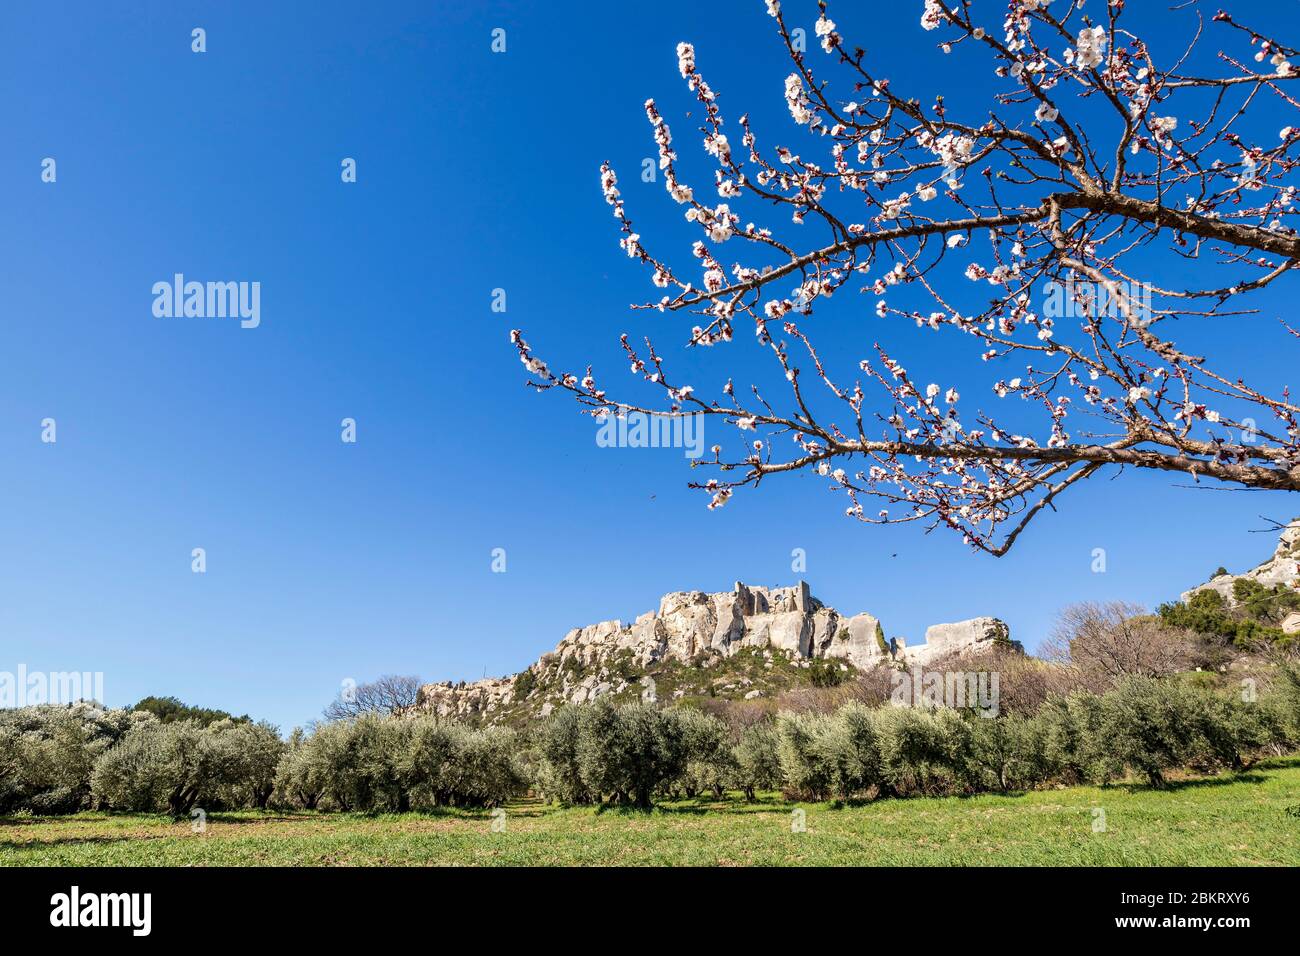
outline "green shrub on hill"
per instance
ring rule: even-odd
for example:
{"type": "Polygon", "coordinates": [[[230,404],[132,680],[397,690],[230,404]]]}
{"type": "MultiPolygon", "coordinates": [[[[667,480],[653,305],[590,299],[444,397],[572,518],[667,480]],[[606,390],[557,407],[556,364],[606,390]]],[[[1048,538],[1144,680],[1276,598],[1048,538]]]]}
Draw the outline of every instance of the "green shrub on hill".
{"type": "Polygon", "coordinates": [[[1244,649],[1274,645],[1285,646],[1291,642],[1292,636],[1284,634],[1279,625],[1288,614],[1300,608],[1300,592],[1282,585],[1269,588],[1253,580],[1238,578],[1233,583],[1233,595],[1237,605],[1232,608],[1220,593],[1208,589],[1195,592],[1187,602],[1172,602],[1161,605],[1157,612],[1167,625],[1192,631],[1212,641],[1244,649]]]}
{"type": "Polygon", "coordinates": [[[814,658],[811,662],[808,671],[810,681],[814,687],[825,688],[841,686],[848,678],[848,672],[837,659],[829,658],[814,658]]]}

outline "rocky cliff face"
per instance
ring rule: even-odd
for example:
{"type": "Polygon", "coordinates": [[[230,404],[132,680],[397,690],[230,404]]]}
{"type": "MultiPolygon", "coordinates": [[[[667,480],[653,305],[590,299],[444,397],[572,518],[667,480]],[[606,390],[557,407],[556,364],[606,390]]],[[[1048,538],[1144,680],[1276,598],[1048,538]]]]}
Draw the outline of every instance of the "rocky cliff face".
{"type": "MultiPolygon", "coordinates": [[[[953,653],[976,651],[999,645],[1015,647],[1006,624],[990,616],[928,628],[925,644],[908,648],[903,640],[887,641],[879,620],[866,612],[846,617],[814,598],[805,581],[791,587],[770,588],[737,583],[730,593],[675,592],[662,596],[657,611],[648,611],[626,627],[617,619],[570,630],[556,647],[519,675],[464,684],[438,683],[422,687],[419,708],[446,716],[493,716],[511,706],[530,705],[529,711],[544,715],[560,703],[582,703],[610,693],[625,695],[632,684],[654,686],[643,675],[676,662],[706,668],[741,656],[765,671],[778,667],[809,668],[816,659],[840,662],[842,667],[866,670],[881,664],[924,664],[953,653]]],[[[722,686],[727,695],[752,698],[764,693],[752,677],[742,677],[722,686]]]]}
{"type": "MultiPolygon", "coordinates": [[[[923,644],[908,646],[902,638],[887,640],[879,619],[869,614],[843,615],[812,597],[806,582],[790,587],[768,588],[737,583],[730,592],[682,591],[662,596],[657,610],[648,611],[626,626],[616,619],[569,631],[556,647],[520,674],[468,683],[427,684],[421,690],[418,708],[445,716],[480,717],[490,721],[545,714],[563,703],[584,703],[609,694],[622,701],[640,696],[668,699],[705,691],[711,696],[753,699],[808,680],[806,672],[816,666],[865,671],[877,666],[928,665],[947,656],[1003,647],[1018,649],[1005,623],[991,616],[928,627],[923,644]]],[[[1278,584],[1300,589],[1300,517],[1284,527],[1272,558],[1242,575],[1223,574],[1181,595],[1184,601],[1204,588],[1216,591],[1234,605],[1233,583],[1241,577],[1270,588],[1278,584]]],[[[1284,633],[1300,633],[1299,612],[1280,622],[1284,633]]]]}
{"type": "MultiPolygon", "coordinates": [[[[1278,584],[1300,589],[1300,517],[1289,523],[1282,531],[1273,556],[1265,562],[1241,575],[1225,574],[1216,576],[1206,583],[1183,593],[1181,599],[1186,603],[1197,591],[1214,590],[1225,598],[1230,607],[1235,605],[1234,584],[1239,578],[1254,581],[1270,589],[1278,584]]],[[[1300,632],[1300,617],[1293,615],[1283,623],[1283,629],[1288,633],[1300,632]],[[1286,630],[1289,626],[1295,630],[1286,630]]]]}

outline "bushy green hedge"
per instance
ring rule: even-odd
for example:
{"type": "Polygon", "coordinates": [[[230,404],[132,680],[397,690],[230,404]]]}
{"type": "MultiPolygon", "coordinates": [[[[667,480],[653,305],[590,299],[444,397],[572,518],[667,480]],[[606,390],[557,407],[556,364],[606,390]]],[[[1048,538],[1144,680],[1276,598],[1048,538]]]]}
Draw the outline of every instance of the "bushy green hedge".
{"type": "Polygon", "coordinates": [[[0,711],[0,812],[67,813],[86,808],[90,804],[92,771],[96,761],[137,724],[154,719],[150,716],[119,709],[105,709],[91,703],[78,703],[71,705],[42,705],[0,711]]]}
{"type": "Polygon", "coordinates": [[[276,801],[288,806],[370,812],[397,812],[446,806],[495,807],[521,792],[528,785],[521,768],[515,731],[502,728],[475,729],[433,717],[410,718],[368,715],[356,719],[321,725],[310,736],[294,733],[275,777],[276,801]]]}
{"type": "Polygon", "coordinates": [[[61,813],[91,807],[184,814],[196,807],[208,809],[279,806],[370,812],[497,806],[531,789],[546,799],[573,804],[620,803],[647,808],[656,798],[740,790],[751,800],[759,790],[782,789],[791,797],[816,800],[1010,791],[1063,782],[1106,783],[1132,775],[1159,788],[1173,771],[1241,770],[1262,755],[1286,753],[1300,747],[1300,669],[1282,666],[1267,694],[1222,693],[1188,675],[1167,678],[1127,677],[1101,695],[1082,691],[1051,697],[1033,715],[1008,711],[992,718],[945,708],[844,705],[833,713],[783,712],[740,728],[695,709],[608,702],[561,709],[525,733],[497,727],[475,728],[429,716],[367,716],[320,725],[310,735],[296,730],[285,743],[270,725],[219,720],[205,727],[193,719],[164,723],[147,713],[107,710],[88,704],[34,707],[0,712],[0,812],[61,813]]]}
{"type": "Polygon", "coordinates": [[[153,719],[138,722],[95,762],[91,778],[91,792],[95,806],[107,809],[186,814],[196,807],[207,809],[266,807],[284,747],[276,729],[269,725],[220,720],[206,726],[189,719],[166,723],[153,719]]]}
{"type": "Polygon", "coordinates": [[[829,714],[784,712],[730,736],[722,722],[689,709],[658,711],[639,705],[619,708],[606,703],[560,710],[539,732],[537,785],[545,797],[570,803],[624,802],[645,805],[654,797],[738,788],[752,799],[757,790],[781,787],[790,797],[815,800],[892,796],[918,796],[1020,790],[1057,782],[1109,782],[1133,775],[1154,786],[1164,786],[1170,770],[1206,772],[1242,769],[1262,755],[1283,753],[1300,746],[1300,673],[1283,668],[1272,692],[1250,702],[1187,680],[1129,677],[1102,695],[1083,692],[1052,698],[1033,716],[1010,712],[992,718],[945,708],[867,707],[854,701],[829,714]]]}

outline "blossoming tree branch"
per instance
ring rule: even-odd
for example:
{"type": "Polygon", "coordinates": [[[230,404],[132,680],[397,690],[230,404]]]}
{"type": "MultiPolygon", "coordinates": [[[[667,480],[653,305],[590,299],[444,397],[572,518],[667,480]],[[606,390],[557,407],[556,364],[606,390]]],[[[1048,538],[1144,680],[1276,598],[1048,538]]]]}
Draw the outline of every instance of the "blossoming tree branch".
{"type": "MultiPolygon", "coordinates": [[[[1252,310],[1249,294],[1290,277],[1300,258],[1293,184],[1299,129],[1271,119],[1298,109],[1294,49],[1220,11],[1207,23],[1190,7],[1196,39],[1165,63],[1123,25],[1124,0],[1094,4],[1014,0],[998,30],[987,24],[985,3],[925,0],[920,26],[938,39],[934,56],[979,52],[1004,88],[979,116],[953,116],[941,96],[926,105],[875,72],[864,50],[848,45],[821,2],[814,30],[822,53],[807,53],[777,0],[765,3],[792,64],[783,92],[803,141],[825,145],[826,158],[761,139],[747,115],[726,119],[687,42],[677,46],[680,74],[703,108],[702,144],[714,173],[707,187],[680,174],[673,134],[652,99],[645,106],[667,192],[701,233],[688,258],[673,261],[638,234],[608,163],[600,177],[627,255],[643,264],[662,296],[635,308],[692,315],[689,348],[738,349],[737,332],[753,334],[783,377],[780,397],[729,380],[708,399],[674,375],[651,340],[620,339],[634,374],[658,401],[615,399],[588,367],[584,375],[552,371],[516,330],[511,337],[538,390],[567,390],[593,416],[703,414],[738,431],[740,451],[715,444],[701,464],[716,475],[694,483],[719,508],[739,489],[787,472],[811,472],[844,494],[847,514],[868,523],[921,521],[953,528],[974,548],[1003,555],[1031,521],[1071,486],[1111,468],[1151,469],[1251,489],[1300,491],[1300,409],[1287,386],[1266,384],[1177,345],[1180,321],[1220,323],[1223,337],[1252,310]],[[839,292],[865,293],[878,317],[867,336],[887,337],[891,323],[908,322],[939,335],[968,335],[971,361],[1013,365],[1016,375],[996,378],[980,407],[901,364],[884,342],[863,343],[862,355],[824,354],[812,339],[819,307],[839,292]],[[735,207],[745,202],[789,226],[743,223],[735,207]],[[1161,256],[1200,279],[1191,285],[1162,279],[1161,256]],[[974,283],[989,296],[978,310],[958,308],[974,283]],[[995,410],[1013,398],[1024,403],[1014,417],[995,410]],[[924,308],[893,304],[905,294],[923,297],[924,308]],[[1214,35],[1217,56],[1193,57],[1214,35]],[[1275,140],[1257,140],[1261,114],[1275,140]],[[1063,297],[1064,313],[1042,308],[1054,296],[1063,297]],[[813,70],[838,74],[838,87],[813,70]]],[[[1300,333],[1284,319],[1259,319],[1277,332],[1280,348],[1289,350],[1300,333]]],[[[851,304],[869,318],[873,310],[856,294],[851,304]]]]}

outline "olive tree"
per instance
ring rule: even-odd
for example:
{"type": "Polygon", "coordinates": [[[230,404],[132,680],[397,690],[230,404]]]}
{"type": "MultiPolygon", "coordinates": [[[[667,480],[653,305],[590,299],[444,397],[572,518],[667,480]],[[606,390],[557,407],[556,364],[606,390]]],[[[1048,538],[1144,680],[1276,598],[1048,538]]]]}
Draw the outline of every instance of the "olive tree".
{"type": "Polygon", "coordinates": [[[147,718],[122,709],[106,709],[92,702],[79,702],[67,705],[43,705],[0,711],[0,813],[21,809],[39,813],[64,813],[77,811],[88,805],[91,791],[91,775],[95,761],[136,723],[147,718]]]}
{"type": "Polygon", "coordinates": [[[690,708],[683,707],[667,711],[667,719],[676,723],[682,741],[685,761],[681,781],[687,797],[692,797],[703,791],[710,791],[716,799],[721,799],[726,785],[734,773],[733,756],[729,729],[726,723],[718,717],[690,708]]]}
{"type": "Polygon", "coordinates": [[[630,803],[641,808],[650,808],[654,793],[668,782],[677,779],[685,768],[686,754],[681,724],[653,706],[638,703],[616,706],[605,700],[599,700],[584,710],[578,741],[578,760],[583,780],[589,792],[599,798],[607,794],[615,802],[630,803]]]}
{"type": "Polygon", "coordinates": [[[767,721],[760,721],[752,724],[742,730],[733,752],[733,779],[751,803],[755,798],[755,790],[768,790],[778,788],[782,783],[778,733],[772,723],[767,721]]]}

